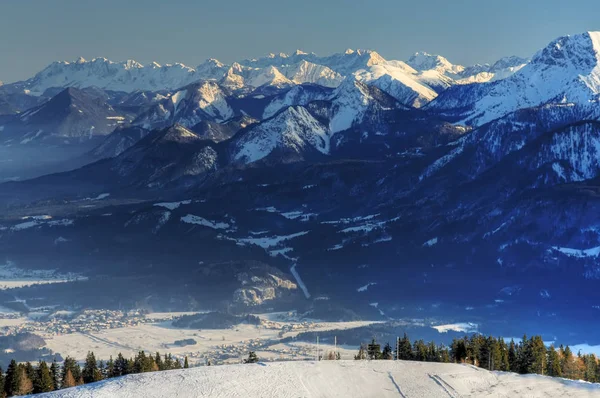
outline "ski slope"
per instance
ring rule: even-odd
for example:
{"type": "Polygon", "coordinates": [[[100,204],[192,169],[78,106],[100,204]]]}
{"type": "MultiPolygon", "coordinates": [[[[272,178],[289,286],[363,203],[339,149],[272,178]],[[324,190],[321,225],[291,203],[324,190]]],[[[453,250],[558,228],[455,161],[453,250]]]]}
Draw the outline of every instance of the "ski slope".
{"type": "Polygon", "coordinates": [[[205,367],[133,375],[42,395],[46,397],[100,398],[125,397],[278,397],[393,397],[416,398],[455,397],[600,397],[600,385],[532,375],[521,376],[502,372],[491,372],[466,365],[414,362],[408,361],[338,361],[302,362],[298,361],[205,367]]]}

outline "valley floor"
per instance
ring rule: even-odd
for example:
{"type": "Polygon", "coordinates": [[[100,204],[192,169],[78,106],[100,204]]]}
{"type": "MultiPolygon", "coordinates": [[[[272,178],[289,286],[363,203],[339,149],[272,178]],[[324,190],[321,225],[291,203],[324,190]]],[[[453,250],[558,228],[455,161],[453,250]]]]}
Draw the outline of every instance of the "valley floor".
{"type": "Polygon", "coordinates": [[[318,362],[296,361],[292,362],[260,363],[249,365],[230,365],[206,367],[132,375],[47,394],[42,397],[102,398],[107,397],[240,397],[401,397],[407,398],[465,397],[600,397],[600,385],[534,375],[523,376],[504,372],[492,372],[466,365],[415,362],[407,361],[324,361],[318,362]]]}

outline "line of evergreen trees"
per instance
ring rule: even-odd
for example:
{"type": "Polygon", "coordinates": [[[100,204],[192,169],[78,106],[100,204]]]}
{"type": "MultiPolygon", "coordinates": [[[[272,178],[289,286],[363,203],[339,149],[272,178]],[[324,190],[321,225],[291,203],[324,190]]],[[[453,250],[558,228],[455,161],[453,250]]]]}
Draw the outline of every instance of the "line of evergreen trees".
{"type": "Polygon", "coordinates": [[[132,374],[185,368],[189,367],[187,355],[182,364],[180,360],[171,356],[171,354],[161,356],[158,352],[154,355],[147,355],[144,351],[140,351],[134,358],[125,358],[120,352],[114,361],[112,357],[106,362],[97,360],[93,352],[89,352],[82,368],[72,357],[67,357],[60,367],[55,359],[50,366],[44,361],[40,361],[36,367],[29,362],[17,364],[15,360],[11,361],[5,374],[0,367],[0,398],[13,396],[49,392],[56,390],[99,381],[106,379],[132,374]]]}
{"type": "Polygon", "coordinates": [[[403,338],[399,339],[395,351],[388,342],[382,350],[380,345],[373,339],[370,344],[362,344],[355,359],[360,360],[369,359],[373,360],[386,359],[394,359],[434,362],[459,363],[468,363],[489,370],[508,371],[523,374],[531,373],[591,382],[600,382],[600,360],[593,354],[580,354],[574,355],[569,346],[561,346],[557,349],[552,345],[546,347],[541,336],[534,336],[528,339],[525,334],[520,342],[516,344],[512,338],[509,344],[502,338],[488,337],[478,334],[453,340],[450,346],[438,345],[433,342],[426,343],[422,340],[411,342],[406,332],[403,338]]]}

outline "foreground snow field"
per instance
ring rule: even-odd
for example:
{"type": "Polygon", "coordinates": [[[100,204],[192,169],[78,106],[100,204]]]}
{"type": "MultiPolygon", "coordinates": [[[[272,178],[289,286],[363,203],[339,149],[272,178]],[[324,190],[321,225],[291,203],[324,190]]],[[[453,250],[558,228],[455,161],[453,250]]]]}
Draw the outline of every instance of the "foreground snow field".
{"type": "Polygon", "coordinates": [[[286,362],[206,367],[133,375],[43,395],[45,397],[146,397],[351,397],[403,397],[407,398],[460,397],[600,397],[600,385],[556,379],[535,375],[522,376],[500,372],[491,372],[466,365],[396,361],[324,361],[320,362],[286,362]]]}

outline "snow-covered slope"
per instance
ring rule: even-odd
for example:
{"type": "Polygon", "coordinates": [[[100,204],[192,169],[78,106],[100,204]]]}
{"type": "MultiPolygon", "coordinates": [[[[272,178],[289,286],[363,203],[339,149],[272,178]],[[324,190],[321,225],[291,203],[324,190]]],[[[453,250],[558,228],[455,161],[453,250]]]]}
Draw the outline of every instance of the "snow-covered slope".
{"type": "Polygon", "coordinates": [[[263,114],[264,119],[270,118],[280,110],[288,106],[297,105],[305,106],[311,101],[328,99],[332,91],[315,85],[298,85],[285,92],[274,97],[265,108],[263,114]]]}
{"type": "Polygon", "coordinates": [[[46,394],[39,397],[85,398],[142,397],[237,397],[241,396],[282,398],[291,397],[472,397],[591,397],[600,395],[600,385],[556,379],[535,375],[522,376],[510,373],[492,372],[466,365],[412,362],[408,361],[323,361],[319,362],[284,362],[204,367],[132,375],[46,394]]]}
{"type": "Polygon", "coordinates": [[[338,53],[322,57],[315,54],[298,51],[291,55],[282,53],[278,54],[270,54],[266,57],[257,59],[245,60],[239,62],[241,65],[254,68],[264,68],[270,66],[280,67],[282,66],[298,64],[304,61],[325,66],[342,75],[346,76],[358,70],[370,67],[371,66],[388,62],[383,57],[376,52],[371,50],[355,50],[349,49],[342,53],[338,53]]]}
{"type": "Polygon", "coordinates": [[[348,129],[354,125],[362,122],[370,110],[374,110],[389,109],[398,106],[394,99],[376,87],[371,87],[353,77],[349,77],[332,93],[331,100],[332,104],[331,109],[331,115],[329,125],[331,132],[334,133],[348,129]]]}
{"type": "Polygon", "coordinates": [[[201,78],[194,69],[178,63],[172,65],[168,64],[163,66],[156,63],[145,66],[133,60],[122,62],[114,62],[104,58],[96,58],[90,61],[81,58],[74,62],[54,62],[31,79],[24,82],[26,89],[35,95],[40,95],[47,89],[55,87],[77,87],[81,88],[93,86],[108,90],[130,92],[138,90],[151,90],[174,89],[190,83],[201,78]]]}
{"type": "Polygon", "coordinates": [[[536,54],[529,63],[510,76],[502,80],[478,85],[455,86],[441,94],[436,100],[429,105],[429,109],[455,116],[462,122],[473,125],[481,125],[519,109],[541,105],[549,102],[560,103],[574,103],[583,104],[597,101],[600,90],[600,32],[589,32],[582,34],[558,38],[536,54]]]}
{"type": "Polygon", "coordinates": [[[242,61],[227,65],[215,59],[210,59],[194,68],[179,63],[162,65],[155,63],[144,65],[132,60],[121,62],[114,62],[104,58],[96,58],[90,61],[81,58],[73,62],[62,61],[53,63],[30,79],[13,85],[17,91],[24,92],[39,96],[49,89],[72,87],[82,88],[89,87],[96,87],[106,90],[124,92],[174,90],[201,80],[219,81],[230,89],[240,89],[245,87],[256,88],[263,86],[284,87],[289,85],[309,83],[330,87],[337,87],[345,77],[357,71],[370,68],[376,65],[390,65],[398,68],[400,64],[410,70],[408,75],[417,73],[401,61],[387,61],[376,52],[369,50],[348,50],[345,52],[323,57],[299,51],[291,55],[283,54],[271,54],[264,58],[242,61]]]}
{"type": "Polygon", "coordinates": [[[426,52],[416,52],[406,63],[416,70],[421,71],[434,70],[450,77],[454,78],[466,69],[461,65],[454,65],[443,56],[430,54],[426,52]]]}
{"type": "Polygon", "coordinates": [[[278,68],[271,66],[269,66],[263,69],[257,69],[247,70],[246,74],[245,79],[246,84],[252,87],[270,86],[281,87],[289,86],[294,84],[293,82],[280,72],[278,68]]]}
{"type": "Polygon", "coordinates": [[[238,136],[232,147],[232,156],[235,161],[245,163],[251,163],[266,157],[276,150],[302,156],[306,152],[317,151],[324,154],[329,154],[329,133],[326,127],[318,121],[303,107],[296,106],[287,108],[271,118],[245,131],[238,136]]]}
{"type": "Polygon", "coordinates": [[[361,81],[379,88],[392,96],[400,103],[407,106],[420,107],[434,99],[438,94],[429,87],[420,82],[418,76],[410,71],[397,65],[385,64],[379,64],[370,67],[369,69],[356,72],[356,77],[361,81]]]}
{"type": "Polygon", "coordinates": [[[505,57],[500,59],[492,65],[488,64],[478,64],[470,66],[455,65],[442,56],[429,54],[425,52],[418,52],[406,62],[412,67],[423,75],[423,80],[435,76],[440,80],[440,75],[445,77],[450,80],[442,81],[446,84],[446,88],[455,84],[460,84],[481,83],[503,79],[511,75],[527,64],[528,60],[515,56],[505,57]]]}
{"type": "Polygon", "coordinates": [[[297,84],[311,83],[327,87],[337,87],[343,79],[343,76],[328,67],[303,60],[299,63],[281,68],[286,77],[297,84]]]}
{"type": "Polygon", "coordinates": [[[133,124],[142,126],[149,129],[159,128],[163,128],[177,123],[187,127],[191,127],[203,120],[223,121],[231,118],[234,114],[232,109],[228,102],[229,93],[217,83],[212,81],[201,81],[184,87],[178,91],[173,92],[169,97],[159,102],[137,117],[133,124]]]}

